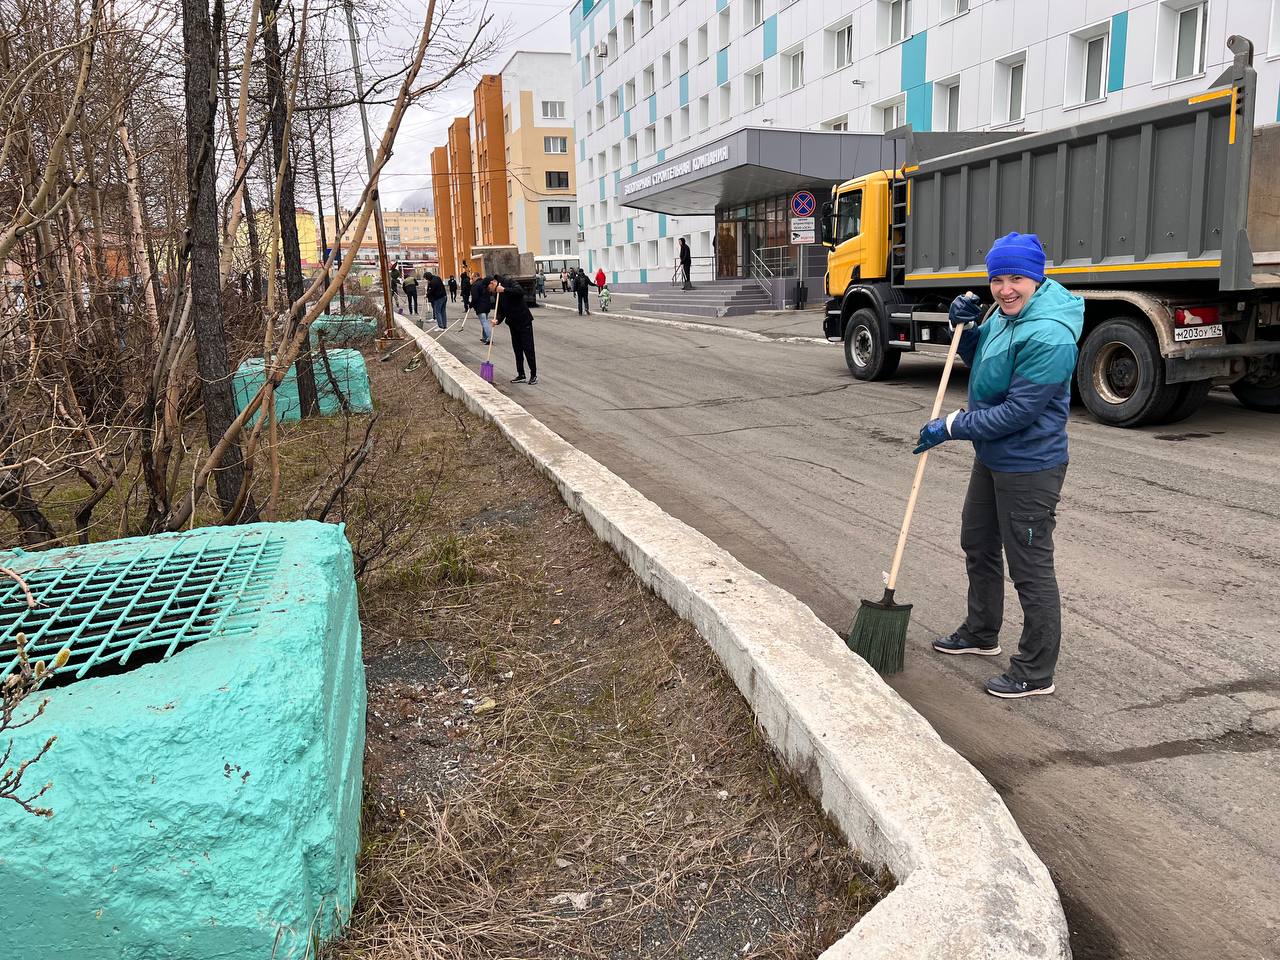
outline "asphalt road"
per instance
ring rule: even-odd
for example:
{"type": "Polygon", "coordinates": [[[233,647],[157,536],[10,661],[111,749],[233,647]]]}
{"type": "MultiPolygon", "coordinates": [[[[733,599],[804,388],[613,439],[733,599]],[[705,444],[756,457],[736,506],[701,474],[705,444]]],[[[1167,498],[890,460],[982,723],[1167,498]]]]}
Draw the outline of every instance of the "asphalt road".
{"type": "MultiPolygon", "coordinates": [[[[1055,538],[1064,603],[1064,642],[1055,696],[1009,704],[984,695],[979,684],[1003,668],[1004,659],[938,657],[927,645],[963,619],[966,589],[958,520],[973,451],[966,443],[945,444],[932,455],[899,585],[899,597],[913,603],[906,671],[890,681],[997,788],[1060,886],[1078,958],[1189,960],[1280,957],[1280,417],[1247,411],[1217,392],[1198,416],[1172,427],[1127,431],[1101,427],[1079,409],[1070,423],[1072,454],[1055,538]]],[[[498,386],[556,431],[626,479],[650,498],[810,605],[833,628],[845,632],[860,596],[879,596],[914,467],[911,443],[931,403],[941,365],[935,358],[907,356],[893,381],[869,384],[851,379],[837,345],[739,338],[719,333],[541,309],[535,324],[541,383],[511,386],[510,337],[500,327],[495,342],[498,386]]],[[[477,330],[466,329],[442,342],[474,366],[483,358],[477,330]]],[[[817,327],[774,317],[748,323],[768,335],[821,334],[817,327]]],[[[1004,639],[1006,655],[1016,642],[1021,617],[1010,585],[1004,639]]],[[[960,371],[949,393],[950,409],[963,403],[966,376],[960,371]]]]}

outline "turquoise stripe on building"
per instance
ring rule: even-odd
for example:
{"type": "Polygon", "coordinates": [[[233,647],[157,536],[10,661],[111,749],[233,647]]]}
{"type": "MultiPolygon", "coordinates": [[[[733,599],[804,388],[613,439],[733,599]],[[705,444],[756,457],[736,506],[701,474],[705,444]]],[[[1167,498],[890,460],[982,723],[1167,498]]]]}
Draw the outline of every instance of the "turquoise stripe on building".
{"type": "Polygon", "coordinates": [[[606,246],[613,246],[612,231],[612,223],[605,223],[605,242],[606,246]]]}
{"type": "Polygon", "coordinates": [[[630,173],[634,175],[638,173],[639,164],[638,161],[632,161],[630,173]]]}
{"type": "Polygon", "coordinates": [[[763,27],[763,59],[766,61],[777,54],[777,16],[776,14],[767,18],[764,22],[763,27]]]}
{"type": "Polygon", "coordinates": [[[598,181],[599,185],[599,200],[603,201],[606,197],[606,191],[605,180],[603,177],[598,181]]]}
{"type": "Polygon", "coordinates": [[[667,235],[667,218],[666,214],[660,213],[658,215],[658,232],[659,238],[665,238],[667,235]]]}
{"type": "Polygon", "coordinates": [[[717,12],[718,12],[726,8],[728,5],[729,0],[717,0],[716,6],[717,12]]]}
{"type": "Polygon", "coordinates": [[[612,271],[611,274],[612,278],[610,282],[615,286],[618,282],[618,271],[612,271]]]}
{"type": "Polygon", "coordinates": [[[640,283],[648,283],[648,270],[645,268],[641,268],[639,272],[640,274],[640,283]]]}
{"type": "Polygon", "coordinates": [[[717,87],[729,81],[729,61],[728,57],[729,51],[728,46],[718,51],[716,57],[716,65],[717,87]]]}
{"type": "Polygon", "coordinates": [[[657,106],[656,93],[648,98],[649,116],[649,123],[656,123],[657,117],[657,106]]]}
{"type": "Polygon", "coordinates": [[[624,111],[623,117],[624,137],[629,137],[631,134],[631,111],[624,111]]]}
{"type": "Polygon", "coordinates": [[[688,105],[689,99],[689,76],[687,72],[680,76],[679,81],[679,102],[682,107],[688,105]]]}
{"type": "Polygon", "coordinates": [[[925,132],[931,131],[933,96],[932,85],[926,82],[927,31],[912,36],[901,45],[901,84],[906,96],[906,119],[916,131],[925,132]]]}
{"type": "Polygon", "coordinates": [[[1107,92],[1115,92],[1123,89],[1126,57],[1128,11],[1124,11],[1113,16],[1111,26],[1110,47],[1107,92]]]}
{"type": "Polygon", "coordinates": [[[580,206],[578,208],[578,225],[580,230],[582,230],[584,226],[584,208],[580,206]]]}
{"type": "Polygon", "coordinates": [[[906,90],[925,83],[927,36],[927,31],[914,35],[901,44],[901,89],[906,90]]]}
{"type": "Polygon", "coordinates": [[[658,150],[656,155],[658,163],[666,162],[665,161],[666,152],[665,149],[658,150]]]}
{"type": "Polygon", "coordinates": [[[602,77],[598,75],[595,79],[595,98],[597,102],[601,102],[603,98],[602,83],[602,77]]]}
{"type": "Polygon", "coordinates": [[[586,161],[586,148],[585,139],[579,140],[579,157],[580,161],[586,161]]]}

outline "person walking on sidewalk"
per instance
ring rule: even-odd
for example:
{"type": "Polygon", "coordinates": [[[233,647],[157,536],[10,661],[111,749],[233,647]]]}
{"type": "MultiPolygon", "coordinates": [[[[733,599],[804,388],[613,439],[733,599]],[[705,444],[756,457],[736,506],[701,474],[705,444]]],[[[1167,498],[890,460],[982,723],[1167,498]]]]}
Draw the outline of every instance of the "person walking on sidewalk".
{"type": "Polygon", "coordinates": [[[577,298],[578,315],[590,315],[589,300],[590,283],[585,272],[580,269],[573,276],[573,288],[577,298]]]}
{"type": "Polygon", "coordinates": [[[690,290],[694,289],[691,283],[691,251],[686,239],[682,237],[679,241],[680,245],[679,252],[679,258],[680,270],[683,280],[682,290],[690,290]]]}
{"type": "Polygon", "coordinates": [[[997,656],[1004,608],[1004,559],[1017,591],[1023,613],[1023,630],[1008,670],[984,685],[990,695],[1009,699],[1052,694],[1061,638],[1060,594],[1055,572],[1053,538],[1057,508],[1068,463],[1067,421],[1070,407],[1070,388],[1084,316],[1084,301],[1045,275],[1045,254],[1037,236],[1011,233],[993,243],[986,257],[991,292],[998,310],[984,324],[977,300],[958,296],[948,312],[951,327],[966,324],[958,352],[969,368],[969,411],[960,410],[929,422],[921,429],[916,454],[951,439],[971,440],[975,454],[961,520],[961,542],[968,574],[968,614],[958,631],[932,643],[938,653],[997,656]]]}
{"type": "Polygon", "coordinates": [[[408,314],[412,315],[416,315],[418,311],[418,281],[414,273],[410,272],[408,276],[404,278],[402,284],[406,297],[408,314]]]}
{"type": "Polygon", "coordinates": [[[450,301],[456,302],[458,291],[458,284],[456,279],[452,274],[448,279],[448,289],[450,301]]]}
{"type": "Polygon", "coordinates": [[[427,273],[427,295],[437,327],[442,330],[447,329],[447,317],[446,313],[447,299],[447,293],[443,281],[435,274],[427,273]]]}
{"type": "Polygon", "coordinates": [[[568,293],[570,288],[569,285],[569,275],[566,270],[562,270],[560,274],[560,278],[562,293],[568,293]]]}
{"type": "Polygon", "coordinates": [[[492,277],[487,288],[496,299],[495,324],[506,323],[511,333],[513,350],[515,355],[517,376],[510,381],[515,384],[525,382],[525,360],[527,359],[529,372],[528,383],[532,385],[538,382],[533,330],[533,319],[520,285],[514,284],[509,289],[503,285],[501,277],[492,277]]]}
{"type": "Polygon", "coordinates": [[[598,293],[604,289],[607,279],[602,267],[598,268],[594,278],[594,282],[598,293]]]}
{"type": "Polygon", "coordinates": [[[391,297],[394,305],[398,305],[399,295],[401,288],[401,272],[398,264],[393,264],[390,269],[388,276],[391,288],[391,297]]]}
{"type": "Polygon", "coordinates": [[[460,292],[464,311],[470,308],[471,300],[472,280],[467,270],[463,269],[459,278],[460,292]]]}
{"type": "Polygon", "coordinates": [[[491,328],[490,313],[492,309],[492,298],[489,291],[489,280],[478,278],[470,290],[470,307],[480,321],[482,334],[481,343],[488,345],[491,341],[491,328]]]}

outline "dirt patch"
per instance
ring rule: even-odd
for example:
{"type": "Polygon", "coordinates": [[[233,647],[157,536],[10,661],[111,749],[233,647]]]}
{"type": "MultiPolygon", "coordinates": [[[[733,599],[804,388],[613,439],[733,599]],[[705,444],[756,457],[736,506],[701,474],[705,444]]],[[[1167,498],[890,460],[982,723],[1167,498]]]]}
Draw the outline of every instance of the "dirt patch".
{"type": "MultiPolygon", "coordinates": [[[[444,396],[426,365],[406,372],[403,359],[381,364],[368,358],[382,441],[365,469],[379,483],[352,490],[329,519],[344,519],[353,543],[376,544],[387,527],[400,532],[411,515],[411,536],[393,539],[362,582],[361,607],[369,691],[364,834],[356,909],[349,935],[322,951],[329,960],[510,957],[685,958],[814,957],[851,927],[892,885],[864,868],[764,743],[746,706],[696,632],[651,594],[499,433],[444,396]]],[[[330,420],[290,428],[285,497],[303,498],[363,427],[330,420]]]]}

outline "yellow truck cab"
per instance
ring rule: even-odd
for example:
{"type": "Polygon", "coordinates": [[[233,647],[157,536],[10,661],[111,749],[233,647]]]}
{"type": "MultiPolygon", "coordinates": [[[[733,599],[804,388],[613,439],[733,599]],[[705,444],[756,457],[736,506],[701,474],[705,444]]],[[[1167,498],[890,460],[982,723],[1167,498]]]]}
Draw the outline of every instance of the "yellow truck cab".
{"type": "Polygon", "coordinates": [[[840,183],[822,209],[822,242],[829,248],[823,329],[828,340],[843,342],[847,366],[858,380],[891,377],[905,352],[945,350],[949,337],[946,312],[953,297],[970,289],[989,302],[985,255],[994,239],[1013,231],[1038,235],[1046,253],[1046,275],[1081,294],[1087,307],[1073,389],[1096,420],[1119,427],[1175,422],[1198,410],[1214,385],[1228,385],[1245,407],[1280,413],[1280,214],[1271,200],[1280,190],[1280,125],[1253,128],[1256,83],[1251,42],[1237,35],[1227,42],[1236,59],[1208,91],[1056,130],[1028,133],[915,134],[908,126],[892,134],[906,141],[903,166],[840,183]]]}

